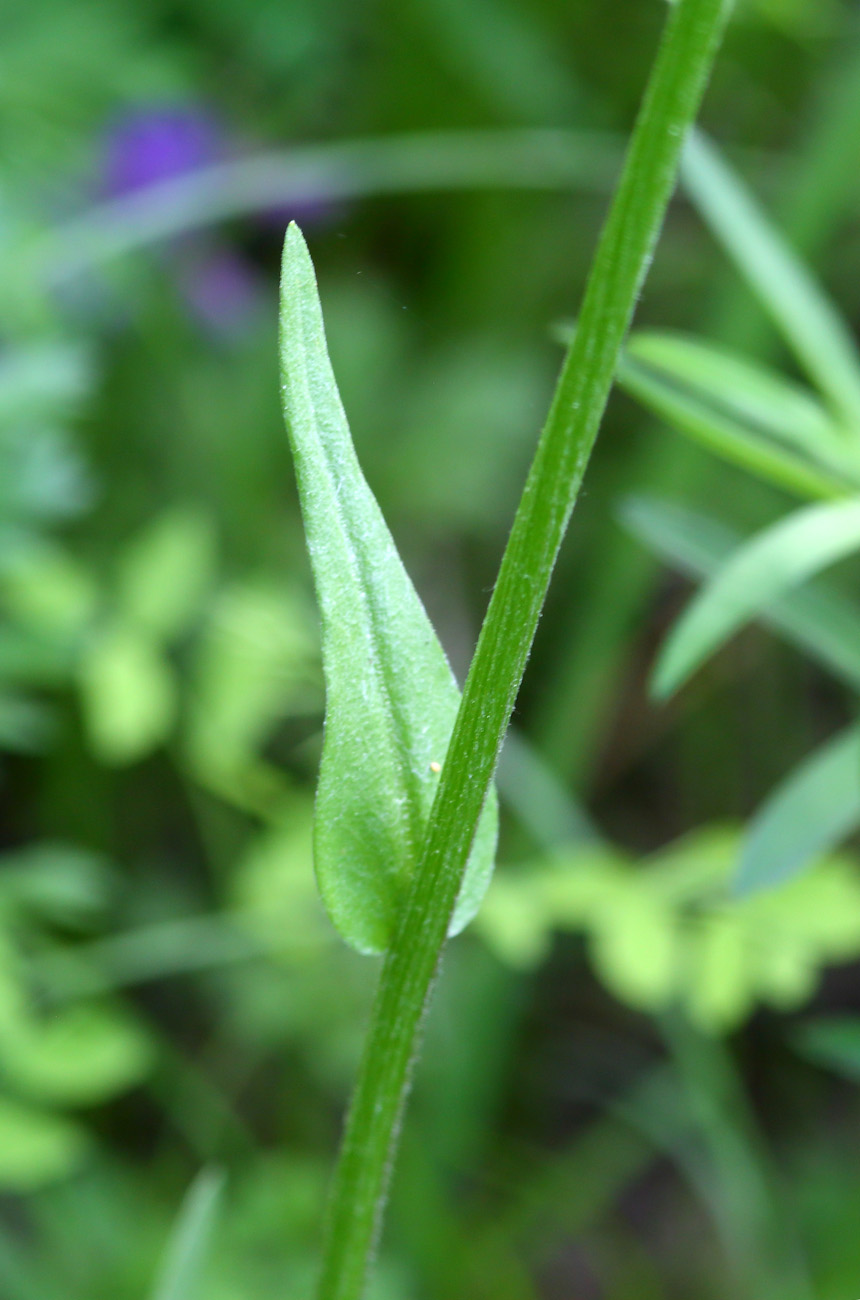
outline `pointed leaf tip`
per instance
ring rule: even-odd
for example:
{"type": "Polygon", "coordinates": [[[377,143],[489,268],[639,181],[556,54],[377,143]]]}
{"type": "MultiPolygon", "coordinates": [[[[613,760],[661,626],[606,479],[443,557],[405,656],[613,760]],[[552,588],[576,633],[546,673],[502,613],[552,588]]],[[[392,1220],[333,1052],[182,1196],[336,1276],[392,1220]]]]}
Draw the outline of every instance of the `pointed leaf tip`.
{"type": "MultiPolygon", "coordinates": [[[[290,221],[285,234],[282,258],[282,273],[281,278],[282,292],[284,287],[297,272],[301,269],[314,275],[312,263],[306,241],[300,228],[295,221],[290,221]]],[[[282,325],[285,305],[282,297],[281,311],[282,325]]]]}
{"type": "Polygon", "coordinates": [[[307,248],[307,246],[301,229],[294,219],[289,221],[285,236],[285,243],[294,246],[307,248]]]}

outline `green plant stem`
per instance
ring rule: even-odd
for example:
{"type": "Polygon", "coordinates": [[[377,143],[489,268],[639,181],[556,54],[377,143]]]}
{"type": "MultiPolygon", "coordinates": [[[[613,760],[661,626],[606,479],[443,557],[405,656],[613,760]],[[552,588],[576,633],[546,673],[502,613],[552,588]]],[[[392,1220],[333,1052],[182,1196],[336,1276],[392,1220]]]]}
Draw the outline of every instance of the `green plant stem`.
{"type": "Polygon", "coordinates": [[[422,854],[392,946],[386,956],[333,1187],[318,1300],[359,1300],[380,1226],[398,1130],[425,1011],[473,837],[520,684],[556,558],[609,395],[619,354],[673,189],[685,133],[697,112],[730,0],[680,0],[671,10],[618,186],[593,262],[575,337],[566,358],[516,516],[464,690],[422,854]]]}

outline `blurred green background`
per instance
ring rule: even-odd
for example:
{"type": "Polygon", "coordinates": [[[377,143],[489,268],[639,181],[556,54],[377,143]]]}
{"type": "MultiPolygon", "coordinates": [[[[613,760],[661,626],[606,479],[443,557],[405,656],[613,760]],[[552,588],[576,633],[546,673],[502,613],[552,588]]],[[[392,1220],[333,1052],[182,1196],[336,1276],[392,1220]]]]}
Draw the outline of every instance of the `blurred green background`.
{"type": "MultiPolygon", "coordinates": [[[[323,699],[315,608],[276,385],[278,251],[287,219],[301,222],[317,264],[332,356],[364,469],[460,678],[464,673],[561,355],[553,330],[575,315],[594,241],[665,13],[660,0],[150,0],[4,0],[0,77],[0,686],[0,1297],[4,1300],[168,1300],[155,1281],[181,1199],[202,1167],[226,1176],[198,1300],[269,1300],[310,1294],[324,1195],[378,967],[338,941],[316,896],[309,848],[323,699]]],[[[396,1178],[373,1300],[617,1300],[736,1296],[759,1300],[850,1300],[860,1287],[860,876],[848,850],[781,889],[732,903],[726,892],[744,821],[796,760],[852,717],[852,692],[766,628],[749,628],[666,707],[650,702],[646,683],[660,642],[690,586],[625,527],[620,509],[630,494],[655,494],[744,532],[778,518],[789,498],[683,440],[623,394],[613,399],[549,599],[503,761],[501,865],[481,917],[445,958],[396,1178]]],[[[850,320],[860,317],[860,13],[850,0],[741,0],[704,108],[705,123],[850,320]]],[[[793,371],[765,316],[689,204],[674,204],[637,322],[691,331],[793,371]]]]}

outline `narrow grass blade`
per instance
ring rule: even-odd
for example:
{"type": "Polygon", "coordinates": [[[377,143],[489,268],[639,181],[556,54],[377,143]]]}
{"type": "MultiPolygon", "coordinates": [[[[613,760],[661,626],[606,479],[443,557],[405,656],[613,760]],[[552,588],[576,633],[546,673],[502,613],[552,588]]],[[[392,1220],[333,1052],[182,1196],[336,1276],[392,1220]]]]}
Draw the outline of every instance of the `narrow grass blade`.
{"type": "Polygon", "coordinates": [[[623,389],[679,431],[720,457],[776,485],[804,498],[829,499],[845,495],[848,488],[839,474],[826,470],[740,422],[731,415],[678,388],[655,371],[629,358],[624,358],[619,368],[618,381],[623,389]]]}
{"type": "MultiPolygon", "coordinates": [[[[860,691],[860,611],[843,596],[819,581],[801,587],[775,602],[760,614],[762,621],[825,667],[852,688],[860,691]]],[[[674,567],[694,578],[709,578],[717,573],[743,540],[738,533],[706,514],[653,498],[633,497],[624,502],[620,515],[627,529],[652,551],[674,567]]]]}
{"type": "MultiPolygon", "coordinates": [[[[340,934],[360,952],[381,953],[389,946],[419,854],[461,696],[441,646],[402,563],[377,504],[361,472],[329,360],[313,265],[301,232],[293,223],[286,234],[282,272],[281,367],[285,416],[293,452],[306,533],[321,614],[326,685],[326,723],[316,805],[314,837],[315,866],[323,900],[340,934]]],[[[497,818],[495,798],[491,792],[477,832],[451,928],[460,931],[476,911],[488,883],[494,860],[497,818]]]]}
{"type": "MultiPolygon", "coordinates": [[[[855,455],[834,420],[812,393],[774,373],[692,336],[648,331],[632,335],[619,362],[617,378],[620,387],[682,433],[720,457],[800,496],[825,499],[843,495],[860,483],[860,451],[855,455]]],[[[561,324],[553,332],[562,342],[569,343],[575,327],[561,324]]]]}
{"type": "Polygon", "coordinates": [[[760,614],[769,604],[825,567],[860,548],[860,501],[852,500],[805,507],[763,531],[741,546],[715,578],[697,594],[673,629],[660,656],[652,685],[656,696],[664,698],[677,690],[716,649],[748,620],[760,614]]]}
{"type": "Polygon", "coordinates": [[[794,450],[837,473],[860,476],[860,452],[852,456],[839,427],[814,394],[772,370],[756,365],[737,355],[698,338],[676,333],[640,332],[631,337],[625,357],[644,366],[660,378],[696,398],[712,410],[742,425],[750,434],[794,450]]]}
{"type": "Polygon", "coordinates": [[[740,270],[809,377],[833,406],[835,413],[851,428],[860,432],[860,358],[851,335],[835,308],[800,261],[795,257],[735,173],[700,132],[694,132],[687,141],[682,166],[684,186],[702,216],[740,270]]]}
{"type": "Polygon", "coordinates": [[[199,1292],[201,1275],[214,1230],[225,1180],[220,1170],[210,1168],[203,1170],[192,1184],[183,1201],[166,1248],[158,1278],[149,1300],[193,1300],[199,1292]]]}
{"type": "Polygon", "coordinates": [[[817,859],[835,847],[860,825],[860,729],[852,725],[805,758],[771,794],[749,823],[735,883],[736,894],[747,894],[775,886],[798,874],[817,859]]]}

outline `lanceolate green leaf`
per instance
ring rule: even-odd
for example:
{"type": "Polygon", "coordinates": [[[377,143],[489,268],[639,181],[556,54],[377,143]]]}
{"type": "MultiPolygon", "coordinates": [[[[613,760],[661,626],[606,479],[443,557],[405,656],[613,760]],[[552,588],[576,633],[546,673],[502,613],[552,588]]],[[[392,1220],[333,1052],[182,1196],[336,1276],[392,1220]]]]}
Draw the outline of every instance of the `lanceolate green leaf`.
{"type": "MultiPolygon", "coordinates": [[[[701,340],[680,334],[646,331],[632,335],[620,359],[617,374],[618,385],[680,431],[720,457],[798,495],[826,499],[848,494],[860,481],[860,450],[847,442],[843,432],[812,393],[778,375],[701,340]]],[[[569,343],[574,329],[564,324],[553,331],[562,342],[569,343]]]]}
{"type": "Polygon", "coordinates": [[[625,384],[625,370],[633,365],[633,380],[643,367],[655,381],[672,388],[713,415],[716,424],[725,421],[743,433],[754,443],[773,452],[799,452],[814,465],[855,483],[860,479],[860,450],[847,443],[844,434],[813,393],[766,369],[700,339],[675,333],[648,332],[634,334],[629,343],[619,375],[625,384]]]}
{"type": "Polygon", "coordinates": [[[832,418],[811,392],[772,371],[700,338],[672,332],[640,331],[632,335],[626,351],[635,360],[649,366],[714,406],[783,443],[796,447],[810,455],[840,465],[848,463],[844,439],[832,418]]]}
{"type": "Polygon", "coordinates": [[[710,451],[779,486],[807,498],[831,498],[846,494],[847,489],[840,478],[740,422],[731,415],[708,404],[698,396],[682,390],[670,383],[656,371],[626,356],[619,367],[618,378],[621,387],[681,432],[703,445],[710,451]]]}
{"type": "Polygon", "coordinates": [[[728,252],[806,372],[845,423],[856,430],[860,427],[860,356],[849,331],[832,304],[713,145],[699,132],[690,133],[682,164],[683,185],[705,221],[728,252]]]}
{"type": "Polygon", "coordinates": [[[801,872],[804,868],[836,846],[860,824],[860,729],[853,725],[806,757],[772,793],[750,822],[743,847],[736,883],[736,892],[745,894],[776,885],[801,872]]]}
{"type": "MultiPolygon", "coordinates": [[[[402,563],[380,511],[359,467],[327,352],[322,316],[311,258],[297,225],[290,225],[285,243],[282,276],[281,353],[283,403],[293,452],[307,538],[321,612],[326,690],[326,722],[315,817],[315,864],[322,896],[337,929],[359,951],[378,954],[387,948],[425,836],[428,819],[459,704],[459,690],[439,642],[402,563]]],[[[477,909],[491,875],[496,839],[496,803],[491,792],[477,832],[450,931],[461,930],[477,909]]]]}
{"type": "MultiPolygon", "coordinates": [[[[804,651],[854,689],[860,689],[860,615],[855,606],[840,593],[818,581],[807,584],[774,602],[761,613],[762,621],[804,651]]],[[[737,533],[708,515],[663,500],[644,497],[631,497],[622,505],[621,516],[626,527],[657,555],[691,577],[710,577],[718,572],[742,540],[737,533]]]]}
{"type": "Polygon", "coordinates": [[[722,570],[696,596],[673,629],[658,662],[654,682],[654,693],[663,698],[679,688],[705,659],[747,621],[760,613],[771,603],[830,564],[860,548],[860,501],[855,499],[806,507],[758,534],[739,548],[722,570]]]}

